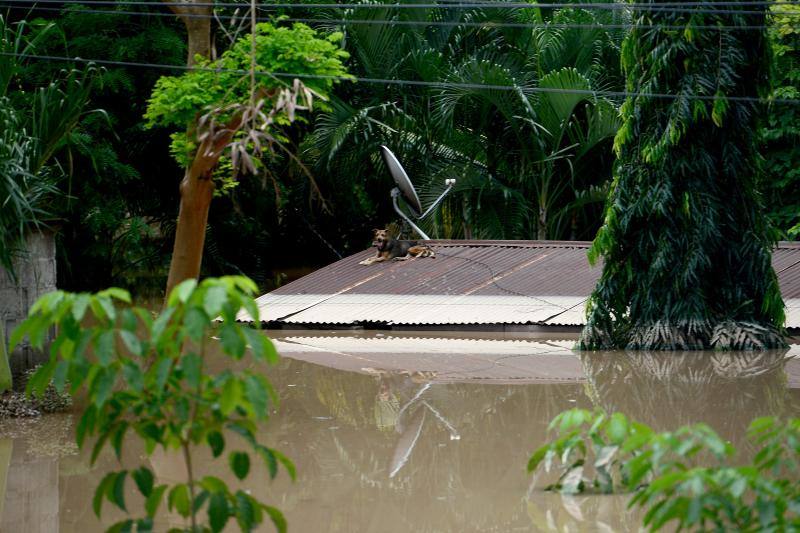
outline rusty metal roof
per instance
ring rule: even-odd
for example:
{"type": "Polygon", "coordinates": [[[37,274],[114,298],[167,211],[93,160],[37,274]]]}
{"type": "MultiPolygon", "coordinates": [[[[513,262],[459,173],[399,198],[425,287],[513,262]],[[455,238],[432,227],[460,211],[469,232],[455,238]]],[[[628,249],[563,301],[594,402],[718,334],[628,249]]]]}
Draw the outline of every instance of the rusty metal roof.
{"type": "MultiPolygon", "coordinates": [[[[439,332],[425,334],[394,332],[386,335],[379,333],[282,332],[274,331],[269,334],[282,356],[348,371],[376,375],[398,373],[405,373],[422,378],[429,383],[479,381],[484,384],[585,382],[587,378],[586,371],[576,353],[571,350],[576,340],[533,339],[505,334],[488,335],[481,338],[465,338],[452,331],[445,337],[439,332]]],[[[783,356],[788,386],[795,389],[800,388],[800,345],[794,344],[783,356]]],[[[725,357],[720,354],[709,357],[709,366],[719,377],[737,377],[736,367],[742,376],[761,373],[753,368],[744,370],[736,365],[724,363],[725,357]]],[[[658,359],[658,354],[647,357],[658,359]]],[[[751,361],[758,366],[758,359],[751,361]]],[[[658,363],[650,368],[659,368],[658,363]]]]}
{"type": "MultiPolygon", "coordinates": [[[[584,321],[584,305],[601,272],[601,266],[590,267],[587,258],[588,242],[572,241],[468,241],[435,240],[427,242],[436,251],[436,259],[422,258],[401,262],[377,263],[369,266],[359,265],[360,261],[374,254],[374,248],[350,256],[301,278],[259,298],[262,321],[318,327],[341,325],[465,326],[470,325],[550,325],[581,326],[584,321]]],[[[773,262],[787,306],[787,327],[800,328],[800,243],[781,242],[774,252],[773,262]]]]}

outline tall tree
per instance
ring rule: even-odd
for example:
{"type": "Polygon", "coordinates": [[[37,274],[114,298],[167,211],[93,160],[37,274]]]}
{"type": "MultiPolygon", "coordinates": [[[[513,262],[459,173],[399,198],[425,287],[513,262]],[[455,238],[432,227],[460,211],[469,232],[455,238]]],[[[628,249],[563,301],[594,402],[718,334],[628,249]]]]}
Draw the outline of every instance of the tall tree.
{"type": "Polygon", "coordinates": [[[766,8],[745,2],[708,2],[700,9],[661,8],[657,0],[650,0],[634,10],[635,25],[623,45],[621,60],[627,76],[627,90],[638,95],[629,97],[622,108],[624,123],[614,140],[618,161],[603,224],[590,251],[590,259],[604,258],[603,273],[589,301],[588,319],[579,344],[584,349],[617,348],[642,349],[759,349],[782,346],[783,304],[770,256],[775,237],[764,214],[757,186],[756,128],[763,108],[756,98],[768,95],[769,47],[764,29],[766,8]]]}
{"type": "Polygon", "coordinates": [[[163,77],[156,84],[146,115],[150,125],[189,126],[185,134],[173,134],[172,152],[186,170],[180,186],[181,198],[172,257],[167,284],[167,295],[182,280],[199,277],[210,205],[218,183],[232,180],[240,171],[256,173],[258,164],[249,155],[270,155],[282,147],[280,129],[294,120],[297,110],[310,110],[314,97],[324,98],[337,79],[347,75],[342,61],[348,55],[337,46],[342,34],[320,38],[313,29],[301,24],[278,28],[270,24],[253,22],[251,34],[238,39],[217,61],[211,61],[195,55],[195,69],[179,77],[163,77]],[[297,74],[297,79],[286,81],[273,76],[271,72],[297,74]],[[219,169],[220,160],[228,162],[224,169],[219,169]]]}

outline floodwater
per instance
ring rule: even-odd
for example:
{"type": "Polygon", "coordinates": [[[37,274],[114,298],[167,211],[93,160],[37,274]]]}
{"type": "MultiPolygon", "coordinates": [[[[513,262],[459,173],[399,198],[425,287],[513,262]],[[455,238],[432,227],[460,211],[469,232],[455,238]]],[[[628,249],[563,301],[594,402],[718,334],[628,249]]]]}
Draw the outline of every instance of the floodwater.
{"type": "MultiPolygon", "coordinates": [[[[751,418],[771,414],[800,417],[800,363],[790,357],[800,353],[799,345],[786,352],[725,354],[715,353],[611,353],[577,354],[570,351],[572,340],[430,334],[383,335],[379,332],[317,334],[276,332],[276,343],[284,357],[279,365],[265,370],[281,395],[280,409],[260,430],[260,440],[285,452],[296,464],[299,478],[293,484],[283,471],[273,482],[259,464],[241,486],[283,511],[293,532],[388,532],[638,531],[641,514],[627,510],[625,496],[563,496],[542,491],[549,480],[528,475],[524,467],[531,452],[545,442],[548,422],[561,411],[574,407],[615,409],[661,430],[703,420],[735,444],[745,449],[744,432],[751,418]]],[[[99,521],[91,510],[92,493],[106,472],[120,466],[110,453],[90,467],[87,450],[78,451],[72,442],[74,414],[0,423],[0,505],[0,532],[100,532],[124,516],[107,504],[99,521]]],[[[161,482],[181,482],[185,474],[180,456],[158,454],[147,460],[137,439],[129,439],[124,446],[123,466],[134,467],[146,460],[161,482]]],[[[197,453],[194,460],[201,474],[219,475],[237,487],[223,461],[212,461],[207,453],[197,453]]],[[[183,525],[180,517],[164,513],[157,519],[157,531],[183,525]]],[[[140,512],[142,503],[130,491],[128,508],[140,512]]],[[[229,450],[240,444],[231,436],[229,450]]],[[[219,358],[219,369],[230,364],[219,358]]]]}

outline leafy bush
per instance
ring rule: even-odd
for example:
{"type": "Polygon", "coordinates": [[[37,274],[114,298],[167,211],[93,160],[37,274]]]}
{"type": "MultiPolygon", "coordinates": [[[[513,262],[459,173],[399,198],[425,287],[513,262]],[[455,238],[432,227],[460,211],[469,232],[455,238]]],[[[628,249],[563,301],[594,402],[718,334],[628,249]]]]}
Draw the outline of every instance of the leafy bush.
{"type": "Polygon", "coordinates": [[[42,348],[47,330],[58,325],[58,334],[50,348],[50,360],[29,380],[28,392],[40,394],[52,380],[59,392],[69,384],[70,391],[86,390],[88,404],[76,426],[77,445],[84,446],[88,437],[96,437],[91,454],[92,463],[107,446],[120,458],[126,436],[137,435],[144,443],[148,457],[158,448],[181,451],[188,474],[186,482],[172,485],[158,484],[152,471],[146,467],[107,473],[96,489],[92,508],[99,517],[105,499],[127,512],[124,492],[126,480],[131,477],[145,500],[145,518],[125,520],[111,527],[111,531],[151,531],[155,514],[166,495],[168,508],[191,520],[191,531],[221,531],[232,517],[242,530],[249,531],[269,517],[279,531],[285,531],[285,521],[279,510],[261,502],[243,490],[231,491],[223,480],[209,475],[198,479],[192,464],[192,447],[207,446],[216,459],[226,451],[225,434],[238,434],[249,445],[249,451],[231,451],[227,456],[230,469],[238,479],[245,479],[251,470],[251,454],[262,458],[273,479],[281,463],[293,479],[295,466],[282,454],[259,443],[255,437],[256,423],[267,419],[271,404],[276,405],[278,398],[268,380],[258,372],[226,370],[216,375],[206,369],[206,351],[212,332],[219,336],[222,354],[239,361],[249,352],[255,360],[274,364],[279,356],[268,338],[250,327],[236,322],[236,315],[243,309],[258,323],[258,309],[253,298],[257,286],[244,277],[225,277],[197,283],[194,279],[183,282],[170,294],[165,308],[155,319],[148,310],[130,305],[130,295],[124,290],[113,288],[93,294],[56,291],[43,296],[32,307],[28,318],[12,333],[12,347],[28,334],[33,345],[42,348]],[[198,525],[198,516],[205,509],[208,525],[198,525]]]}
{"type": "Polygon", "coordinates": [[[558,481],[546,488],[566,493],[630,491],[634,493],[629,506],[645,508],[644,526],[656,531],[671,523],[679,529],[757,531],[781,531],[800,528],[800,486],[795,482],[800,469],[800,419],[783,421],[770,417],[756,419],[749,425],[748,438],[756,448],[753,460],[737,466],[729,466],[736,458],[736,449],[704,424],[681,427],[673,432],[658,433],[646,425],[630,420],[621,413],[610,414],[574,409],[559,414],[550,424],[550,430],[557,433],[557,438],[535,451],[528,464],[529,473],[542,467],[549,472],[558,461],[558,481]]]}

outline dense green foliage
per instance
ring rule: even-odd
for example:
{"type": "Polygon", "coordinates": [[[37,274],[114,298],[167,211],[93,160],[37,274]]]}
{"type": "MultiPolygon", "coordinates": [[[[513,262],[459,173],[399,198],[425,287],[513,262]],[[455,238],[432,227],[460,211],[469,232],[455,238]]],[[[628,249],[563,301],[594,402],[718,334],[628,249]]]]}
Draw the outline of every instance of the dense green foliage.
{"type": "Polygon", "coordinates": [[[27,335],[35,347],[42,348],[48,331],[55,325],[59,331],[50,348],[50,360],[28,382],[28,391],[41,394],[52,380],[58,391],[86,392],[87,403],[75,430],[79,447],[93,440],[92,463],[107,446],[120,458],[123,446],[130,446],[130,438],[142,439],[148,457],[157,449],[182,453],[188,476],[185,483],[157,484],[155,475],[147,466],[107,473],[96,489],[92,507],[99,517],[105,499],[128,513],[124,495],[126,480],[131,477],[144,500],[146,518],[126,520],[110,528],[114,531],[149,531],[163,499],[171,510],[191,519],[192,531],[221,531],[232,517],[243,531],[253,530],[268,516],[280,532],[286,529],[285,520],[276,508],[266,505],[243,490],[232,491],[219,477],[203,476],[191,459],[193,450],[207,446],[215,459],[226,452],[226,437],[238,435],[251,452],[236,450],[226,454],[231,471],[240,480],[249,476],[252,454],[263,459],[272,479],[277,475],[279,462],[294,476],[294,465],[278,451],[260,444],[255,437],[256,423],[267,419],[278,399],[271,385],[261,371],[227,369],[217,373],[209,368],[208,349],[212,334],[219,336],[219,351],[233,363],[249,355],[257,362],[276,363],[278,356],[268,337],[235,319],[241,310],[246,311],[258,323],[258,308],[253,298],[257,288],[251,280],[239,276],[182,282],[171,294],[163,311],[154,317],[150,311],[131,305],[128,291],[113,288],[95,294],[52,292],[37,300],[28,317],[12,334],[12,348],[27,335]],[[202,512],[208,515],[207,526],[197,523],[202,512]]]}
{"type": "MultiPolygon", "coordinates": [[[[199,57],[196,64],[197,68],[180,76],[166,76],[159,79],[155,86],[145,114],[147,127],[160,126],[184,128],[189,125],[189,130],[173,134],[171,152],[181,166],[188,167],[196,149],[198,132],[196,124],[201,115],[214,111],[221,111],[214,119],[223,123],[230,120],[238,106],[249,101],[252,89],[261,95],[277,97],[281,88],[291,84],[291,79],[278,78],[268,74],[256,74],[256,87],[251,88],[247,78],[251,63],[252,36],[245,35],[237,41],[215,61],[199,57]]],[[[259,23],[255,40],[255,64],[258,72],[294,73],[317,98],[327,99],[337,78],[345,77],[347,73],[342,63],[349,55],[337,45],[343,35],[335,33],[321,39],[315,31],[303,24],[295,24],[291,27],[277,27],[267,23],[259,23]]],[[[275,126],[288,126],[294,117],[294,112],[279,113],[274,119],[275,126]]],[[[325,108],[322,102],[317,107],[325,108]]]]}
{"type": "MultiPolygon", "coordinates": [[[[458,178],[457,188],[424,228],[437,237],[592,239],[600,225],[611,176],[611,139],[621,122],[614,109],[620,103],[597,95],[544,93],[546,89],[623,90],[619,50],[626,29],[602,25],[628,24],[631,14],[625,10],[532,8],[400,9],[386,8],[283,10],[291,16],[315,18],[318,41],[342,33],[348,71],[360,77],[433,82],[439,86],[344,82],[327,91],[331,108],[280,132],[280,139],[298,158],[285,157],[262,161],[261,179],[234,182],[218,172],[222,194],[209,214],[203,275],[246,272],[265,290],[286,273],[321,265],[369,244],[367,229],[393,220],[388,192],[393,184],[379,158],[377,146],[385,143],[396,152],[421,190],[424,203],[441,193],[445,178],[458,178]],[[478,85],[505,85],[515,90],[500,90],[478,85]],[[507,24],[539,24],[535,27],[502,27],[507,24]]],[[[144,116],[155,82],[171,70],[108,64],[99,71],[86,107],[104,109],[108,115],[84,114],[55,153],[59,166],[48,165],[48,176],[57,177],[62,199],[48,206],[59,221],[59,286],[78,291],[114,285],[132,287],[139,294],[162,288],[173,235],[181,170],[166,148],[171,134],[178,142],[174,154],[190,150],[182,126],[148,127],[144,116]]],[[[108,6],[109,14],[90,13],[98,8],[71,5],[62,12],[32,12],[49,20],[35,19],[18,10],[10,14],[28,19],[36,54],[182,66],[186,61],[185,31],[178,19],[146,15],[154,6],[108,6]],[[41,36],[37,33],[50,22],[54,26],[41,36]]],[[[758,136],[764,161],[760,184],[774,225],[794,238],[798,205],[796,106],[772,103],[758,136]]],[[[774,15],[770,37],[774,55],[773,95],[793,99],[797,93],[797,31],[791,15],[774,15]]],[[[83,64],[28,59],[20,63],[8,93],[14,101],[83,64]]],[[[221,58],[239,36],[223,17],[225,27],[214,24],[216,56],[221,58]]],[[[54,187],[53,180],[31,180],[30,199],[47,197],[54,187]]],[[[292,24],[276,19],[270,27],[289,37],[292,24]]],[[[258,70],[291,68],[269,58],[258,70]]],[[[719,31],[697,32],[697,39],[713,39],[719,31]]],[[[717,20],[709,15],[695,15],[692,23],[717,20]]],[[[234,8],[219,7],[219,15],[234,16],[234,8]]],[[[686,32],[674,31],[667,37],[686,40],[686,32]]],[[[237,61],[237,68],[249,69],[247,62],[237,61]]]]}
{"type": "MultiPolygon", "coordinates": [[[[67,175],[60,183],[60,201],[50,204],[61,225],[58,235],[58,286],[69,289],[93,289],[113,285],[134,287],[140,292],[164,288],[159,272],[168,260],[166,242],[172,230],[177,196],[175,181],[180,172],[165,149],[169,142],[167,131],[145,131],[143,117],[152,86],[164,71],[109,65],[97,70],[89,107],[103,109],[105,114],[87,114],[81,117],[68,137],[59,155],[67,175]]],[[[50,30],[37,38],[34,53],[55,56],[74,56],[122,61],[181,64],[186,60],[184,39],[171,23],[160,17],[87,13],[87,8],[72,6],[53,21],[50,30]]],[[[26,92],[59,76],[62,69],[71,67],[69,62],[47,62],[31,59],[24,62],[14,84],[26,92]]],[[[42,27],[39,18],[33,28],[42,27]]]]}
{"type": "MultiPolygon", "coordinates": [[[[764,173],[762,184],[769,213],[774,225],[785,233],[787,238],[796,239],[800,237],[800,110],[797,105],[771,102],[766,122],[760,130],[761,152],[764,159],[764,173]]],[[[782,5],[775,8],[769,33],[774,58],[773,85],[772,97],[788,99],[800,99],[800,26],[798,22],[800,6],[782,5]]]]}
{"type": "Polygon", "coordinates": [[[629,505],[646,509],[642,524],[654,532],[666,526],[703,531],[786,531],[800,528],[800,486],[795,482],[800,469],[800,419],[785,421],[770,417],[753,420],[748,431],[748,438],[755,448],[753,459],[738,466],[730,466],[737,461],[735,448],[704,424],[682,427],[672,432],[656,433],[648,426],[628,419],[621,413],[610,414],[574,409],[559,414],[549,426],[558,436],[534,452],[528,464],[529,472],[544,469],[547,473],[557,464],[558,481],[547,489],[568,493],[596,491],[607,493],[623,491],[635,492],[629,505]]]}
{"type": "Polygon", "coordinates": [[[627,99],[622,109],[624,122],[614,141],[618,159],[603,226],[596,237],[590,257],[604,259],[603,272],[589,303],[587,323],[580,342],[581,348],[684,349],[763,349],[782,345],[780,330],[784,322],[783,303],[769,253],[775,236],[763,214],[762,202],[757,190],[756,128],[761,111],[759,104],[727,97],[759,97],[768,93],[769,50],[765,32],[736,27],[765,25],[767,10],[743,4],[741,9],[726,7],[717,12],[687,14],[673,11],[634,10],[635,24],[623,45],[622,56],[629,91],[643,94],[627,99]],[[726,25],[734,28],[696,30],[700,26],[726,25]],[[652,95],[665,93],[676,96],[669,99],[652,95]],[[685,32],[667,29],[685,26],[685,32]]]}
{"type": "Polygon", "coordinates": [[[0,14],[0,70],[0,267],[4,267],[13,275],[12,259],[24,250],[25,233],[47,220],[55,216],[50,206],[54,198],[56,182],[64,176],[64,170],[54,159],[54,155],[62,148],[83,114],[95,78],[95,69],[89,68],[82,71],[71,70],[59,73],[43,83],[31,86],[26,93],[19,85],[19,78],[25,64],[24,55],[35,51],[37,42],[52,29],[49,25],[31,32],[25,22],[11,24],[0,14]]]}
{"type": "Polygon", "coordinates": [[[440,195],[446,178],[458,178],[456,189],[426,228],[433,236],[457,238],[586,238],[594,234],[598,202],[610,177],[609,143],[619,125],[615,104],[601,97],[571,92],[621,88],[616,65],[622,32],[603,28],[601,24],[624,21],[623,16],[609,10],[484,8],[451,10],[443,8],[395,9],[388,5],[383,9],[358,9],[330,14],[333,19],[371,20],[371,24],[330,25],[331,30],[345,29],[346,47],[353,57],[351,72],[362,77],[439,84],[435,86],[363,84],[354,88],[342,87],[330,113],[320,115],[306,147],[306,157],[313,158],[324,192],[336,193],[333,184],[348,183],[355,193],[349,204],[335,200],[334,207],[346,206],[361,220],[366,212],[378,225],[387,223],[386,200],[391,182],[378,156],[378,146],[385,143],[397,154],[422,192],[423,204],[440,195]],[[502,24],[538,24],[534,27],[506,27],[502,24]],[[584,24],[590,27],[564,28],[564,24],[584,24]],[[423,21],[419,24],[402,24],[408,21],[423,21]]]}

